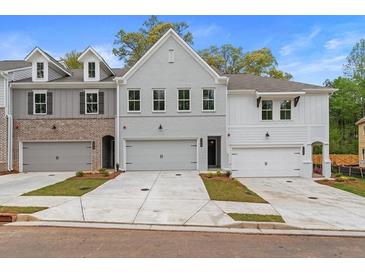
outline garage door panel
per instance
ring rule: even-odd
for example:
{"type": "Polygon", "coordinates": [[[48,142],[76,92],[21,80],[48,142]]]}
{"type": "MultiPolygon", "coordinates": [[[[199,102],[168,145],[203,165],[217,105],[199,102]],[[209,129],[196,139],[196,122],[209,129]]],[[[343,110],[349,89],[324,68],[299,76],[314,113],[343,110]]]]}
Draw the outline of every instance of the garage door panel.
{"type": "Polygon", "coordinates": [[[128,170],[196,170],[196,140],[142,140],[140,141],[127,141],[126,164],[128,170]]]}
{"type": "Polygon", "coordinates": [[[23,171],[66,171],[87,170],[91,170],[91,147],[90,142],[25,142],[23,145],[23,171]]]}
{"type": "Polygon", "coordinates": [[[236,148],[232,149],[232,166],[233,176],[240,177],[270,177],[293,176],[299,176],[300,170],[300,148],[276,147],[275,148],[269,147],[267,148],[236,148]]]}

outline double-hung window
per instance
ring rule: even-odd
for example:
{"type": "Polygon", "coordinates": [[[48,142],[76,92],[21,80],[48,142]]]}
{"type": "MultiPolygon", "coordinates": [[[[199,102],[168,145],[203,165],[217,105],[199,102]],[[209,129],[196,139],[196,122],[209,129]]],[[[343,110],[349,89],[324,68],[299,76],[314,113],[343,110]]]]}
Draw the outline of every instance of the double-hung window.
{"type": "Polygon", "coordinates": [[[33,113],[36,114],[47,114],[47,92],[45,91],[34,91],[34,106],[33,113]]]}
{"type": "Polygon", "coordinates": [[[128,90],[128,111],[131,112],[139,112],[140,110],[140,90],[128,90]]]}
{"type": "Polygon", "coordinates": [[[273,101],[271,100],[262,100],[262,120],[272,120],[273,118],[273,101]]]}
{"type": "Polygon", "coordinates": [[[291,100],[285,100],[280,103],[280,120],[291,120],[291,100]]]}
{"type": "Polygon", "coordinates": [[[164,112],[166,107],[165,104],[165,90],[161,89],[154,89],[153,92],[153,111],[156,112],[164,112]]]}
{"type": "Polygon", "coordinates": [[[88,114],[98,114],[98,91],[85,91],[85,113],[88,114]]]}
{"type": "Polygon", "coordinates": [[[215,111],[215,90],[213,89],[203,89],[203,111],[215,111]]]}
{"type": "Polygon", "coordinates": [[[96,76],[96,67],[95,62],[88,62],[88,78],[95,78],[96,76]]]}
{"type": "Polygon", "coordinates": [[[37,79],[44,79],[44,63],[42,62],[37,62],[36,65],[36,69],[37,79]]]}
{"type": "Polygon", "coordinates": [[[178,92],[178,111],[190,111],[190,90],[188,89],[179,89],[178,92]]]}

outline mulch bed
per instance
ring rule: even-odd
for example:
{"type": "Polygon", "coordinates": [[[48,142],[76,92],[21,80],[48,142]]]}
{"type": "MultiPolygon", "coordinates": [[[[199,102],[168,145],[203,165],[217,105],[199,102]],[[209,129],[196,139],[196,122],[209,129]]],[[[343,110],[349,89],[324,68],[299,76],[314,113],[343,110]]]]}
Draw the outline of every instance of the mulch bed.
{"type": "Polygon", "coordinates": [[[0,176],[4,175],[15,174],[20,173],[17,171],[9,171],[11,172],[7,171],[2,171],[1,173],[0,171],[0,176]]]}
{"type": "Polygon", "coordinates": [[[84,173],[84,175],[80,177],[76,176],[75,176],[71,178],[80,179],[109,179],[107,180],[113,179],[122,173],[123,172],[117,171],[119,172],[114,172],[109,174],[109,176],[104,176],[103,174],[97,173],[84,173]]]}

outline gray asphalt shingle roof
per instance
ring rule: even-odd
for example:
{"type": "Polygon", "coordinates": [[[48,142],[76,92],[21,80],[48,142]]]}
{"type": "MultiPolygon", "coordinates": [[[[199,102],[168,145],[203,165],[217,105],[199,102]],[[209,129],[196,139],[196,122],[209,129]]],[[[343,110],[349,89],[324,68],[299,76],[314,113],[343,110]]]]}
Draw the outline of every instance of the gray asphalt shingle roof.
{"type": "Polygon", "coordinates": [[[22,68],[25,67],[30,67],[31,65],[32,64],[23,60],[2,60],[4,61],[0,61],[0,71],[5,71],[22,68]]]}
{"type": "Polygon", "coordinates": [[[309,89],[313,88],[315,89],[326,88],[321,86],[291,81],[266,77],[258,76],[249,74],[245,74],[241,73],[243,74],[239,74],[225,75],[225,76],[229,77],[228,90],[250,89],[259,91],[260,92],[278,92],[295,91],[299,91],[305,89],[309,89]]]}

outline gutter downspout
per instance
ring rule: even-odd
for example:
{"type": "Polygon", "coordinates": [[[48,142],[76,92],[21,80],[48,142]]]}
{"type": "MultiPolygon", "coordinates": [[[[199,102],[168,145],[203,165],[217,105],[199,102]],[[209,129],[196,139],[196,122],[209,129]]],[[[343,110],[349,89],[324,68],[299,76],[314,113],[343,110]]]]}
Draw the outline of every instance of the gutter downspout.
{"type": "Polygon", "coordinates": [[[13,138],[13,118],[11,114],[11,104],[10,87],[9,83],[8,74],[3,72],[1,72],[1,74],[4,78],[5,98],[5,115],[7,123],[7,167],[8,171],[12,171],[13,169],[12,148],[13,138]]]}
{"type": "Polygon", "coordinates": [[[117,86],[116,93],[117,99],[116,116],[115,125],[115,129],[116,133],[115,134],[116,138],[115,147],[115,153],[117,161],[116,161],[115,165],[119,172],[120,168],[120,93],[119,82],[117,78],[115,78],[115,79],[117,86]]]}

